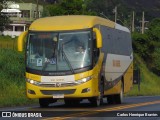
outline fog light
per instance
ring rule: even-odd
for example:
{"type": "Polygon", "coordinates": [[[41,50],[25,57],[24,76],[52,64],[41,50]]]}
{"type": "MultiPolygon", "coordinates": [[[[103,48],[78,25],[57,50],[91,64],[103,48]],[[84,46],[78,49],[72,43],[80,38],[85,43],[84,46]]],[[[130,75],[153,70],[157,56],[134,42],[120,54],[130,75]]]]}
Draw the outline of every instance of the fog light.
{"type": "Polygon", "coordinates": [[[82,90],[82,93],[85,93],[90,91],[90,88],[86,88],[82,90]]]}
{"type": "Polygon", "coordinates": [[[28,93],[33,94],[35,94],[35,91],[28,89],[28,93]]]}

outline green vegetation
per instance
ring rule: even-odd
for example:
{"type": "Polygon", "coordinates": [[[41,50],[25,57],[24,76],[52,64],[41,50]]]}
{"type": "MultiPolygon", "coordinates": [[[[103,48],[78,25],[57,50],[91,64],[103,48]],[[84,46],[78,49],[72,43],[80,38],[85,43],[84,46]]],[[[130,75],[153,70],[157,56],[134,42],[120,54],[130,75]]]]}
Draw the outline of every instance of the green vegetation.
{"type": "Polygon", "coordinates": [[[160,48],[159,50],[160,46],[160,18],[158,18],[153,20],[152,20],[150,24],[149,23],[149,28],[146,32],[145,34],[134,33],[132,36],[133,40],[133,46],[134,52],[138,54],[145,62],[150,71],[154,72],[155,74],[160,75],[160,56],[159,52],[160,54],[160,48]]]}
{"type": "Polygon", "coordinates": [[[0,36],[0,48],[6,48],[10,49],[17,50],[17,38],[12,38],[9,36],[0,36]]]}
{"type": "Polygon", "coordinates": [[[135,60],[137,61],[135,61],[140,68],[141,72],[141,84],[140,91],[138,91],[138,86],[136,85],[134,85],[132,90],[126,95],[129,96],[145,96],[145,95],[147,96],[152,95],[150,96],[155,95],[160,95],[160,86],[159,88],[160,83],[159,76],[156,75],[150,71],[149,70],[145,64],[145,63],[136,53],[135,55],[135,60]]]}
{"type": "Polygon", "coordinates": [[[34,103],[34,101],[26,98],[25,87],[25,79],[24,75],[25,71],[24,64],[24,53],[19,53],[10,49],[0,49],[0,85],[0,107],[7,106],[22,105],[32,103],[34,103]]]}
{"type": "MultiPolygon", "coordinates": [[[[5,26],[9,24],[10,20],[9,20],[8,16],[5,15],[0,12],[0,28],[0,32],[4,31],[5,26]]],[[[5,2],[5,5],[3,1],[0,1],[0,11],[4,8],[7,8],[8,7],[6,3],[5,2]]]]}
{"type": "Polygon", "coordinates": [[[63,0],[62,2],[55,4],[46,5],[44,9],[45,9],[44,11],[44,13],[45,11],[44,16],[48,16],[48,15],[52,16],[63,15],[83,15],[81,14],[86,15],[96,15],[96,13],[92,11],[89,11],[87,7],[87,1],[85,2],[82,0],[63,0]]]}
{"type": "Polygon", "coordinates": [[[135,55],[135,62],[137,63],[136,66],[140,66],[139,67],[141,70],[141,89],[139,93],[137,86],[134,86],[133,89],[128,95],[160,95],[160,86],[159,88],[160,82],[160,43],[160,19],[158,18],[153,20],[152,20],[149,26],[149,28],[146,32],[145,34],[134,33],[132,34],[133,42],[133,47],[135,55]],[[155,75],[157,74],[158,76],[155,75]]]}

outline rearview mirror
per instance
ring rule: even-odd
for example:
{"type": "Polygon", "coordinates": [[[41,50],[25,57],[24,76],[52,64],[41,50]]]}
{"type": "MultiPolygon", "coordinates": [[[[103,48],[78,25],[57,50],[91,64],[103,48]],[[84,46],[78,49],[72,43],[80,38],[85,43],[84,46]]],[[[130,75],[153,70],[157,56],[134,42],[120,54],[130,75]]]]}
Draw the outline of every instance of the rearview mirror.
{"type": "Polygon", "coordinates": [[[18,44],[17,42],[18,47],[18,51],[23,51],[24,42],[24,38],[25,38],[28,32],[29,31],[24,31],[26,32],[22,32],[18,38],[18,44]]]}
{"type": "Polygon", "coordinates": [[[93,30],[96,34],[96,44],[97,48],[101,48],[102,46],[102,36],[99,29],[97,28],[93,28],[93,30]]]}

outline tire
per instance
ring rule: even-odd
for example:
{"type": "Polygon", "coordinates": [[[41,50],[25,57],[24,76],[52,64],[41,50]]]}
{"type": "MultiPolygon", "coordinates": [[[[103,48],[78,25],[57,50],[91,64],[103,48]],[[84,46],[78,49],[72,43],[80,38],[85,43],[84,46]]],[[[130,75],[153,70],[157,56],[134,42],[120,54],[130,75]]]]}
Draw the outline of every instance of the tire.
{"type": "Polygon", "coordinates": [[[114,104],[114,95],[109,95],[108,94],[107,99],[108,104],[114,104]]]}
{"type": "Polygon", "coordinates": [[[121,90],[119,94],[115,95],[115,103],[117,104],[121,104],[123,102],[124,94],[124,85],[122,81],[121,84],[122,82],[121,86],[121,90]]]}
{"type": "Polygon", "coordinates": [[[103,80],[101,80],[100,89],[99,87],[100,91],[100,105],[103,105],[103,101],[104,91],[104,84],[103,80]]]}
{"type": "Polygon", "coordinates": [[[48,105],[51,103],[53,103],[57,102],[57,99],[49,98],[40,98],[39,100],[39,104],[41,108],[45,108],[49,106],[48,105]]]}
{"type": "Polygon", "coordinates": [[[97,107],[103,104],[103,101],[104,89],[103,81],[101,81],[99,89],[100,93],[100,95],[96,97],[90,98],[89,101],[91,102],[92,106],[97,107]]]}
{"type": "Polygon", "coordinates": [[[124,85],[122,81],[121,84],[122,82],[121,86],[121,90],[119,94],[113,95],[108,95],[107,98],[108,104],[121,104],[123,101],[124,87],[124,85]]]}
{"type": "Polygon", "coordinates": [[[41,108],[45,108],[48,107],[49,103],[48,99],[40,98],[39,100],[39,104],[41,108]]]}
{"type": "Polygon", "coordinates": [[[94,98],[90,98],[89,101],[91,102],[92,106],[97,107],[101,105],[100,102],[100,97],[92,97],[94,98]]]}

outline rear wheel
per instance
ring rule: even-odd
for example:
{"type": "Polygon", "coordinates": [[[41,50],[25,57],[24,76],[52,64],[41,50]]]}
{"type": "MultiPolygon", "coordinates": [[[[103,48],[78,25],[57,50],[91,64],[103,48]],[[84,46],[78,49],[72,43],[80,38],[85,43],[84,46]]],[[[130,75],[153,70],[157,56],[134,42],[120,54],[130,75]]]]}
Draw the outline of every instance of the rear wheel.
{"type": "Polygon", "coordinates": [[[124,86],[122,81],[121,84],[122,82],[121,86],[121,90],[119,94],[115,95],[115,100],[116,104],[121,104],[123,101],[124,95],[123,97],[124,93],[124,86]]]}
{"type": "Polygon", "coordinates": [[[114,104],[114,95],[109,95],[108,94],[107,99],[108,104],[114,104]]]}
{"type": "Polygon", "coordinates": [[[124,91],[124,85],[122,81],[121,84],[121,89],[119,94],[113,95],[108,95],[107,98],[108,104],[120,104],[124,101],[123,100],[124,95],[123,97],[124,91]]]}

